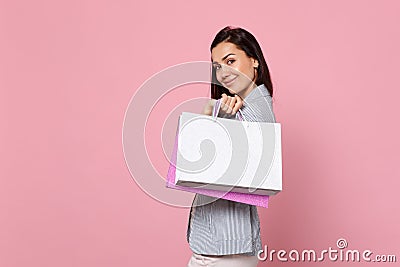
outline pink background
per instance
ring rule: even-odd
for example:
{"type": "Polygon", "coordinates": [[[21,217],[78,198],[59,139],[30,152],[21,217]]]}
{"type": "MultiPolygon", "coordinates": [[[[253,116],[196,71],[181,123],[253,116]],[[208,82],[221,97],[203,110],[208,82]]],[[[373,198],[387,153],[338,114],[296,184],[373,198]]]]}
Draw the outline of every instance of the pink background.
{"type": "MultiPolygon", "coordinates": [[[[267,59],[275,88],[274,107],[277,121],[282,123],[284,191],[271,199],[269,209],[259,209],[263,244],[276,250],[336,248],[337,238],[346,238],[350,249],[369,249],[376,254],[394,254],[400,258],[399,173],[399,87],[400,37],[399,19],[400,5],[398,1],[221,1],[198,2],[180,1],[0,1],[0,152],[0,267],[42,266],[185,266],[191,254],[185,237],[189,209],[171,207],[156,201],[144,193],[133,180],[125,164],[121,141],[124,113],[135,90],[152,75],[172,65],[195,60],[210,60],[209,46],[215,34],[226,25],[241,26],[253,33],[260,43],[267,59]]],[[[168,162],[159,154],[161,174],[167,174],[168,162]]],[[[276,266],[284,264],[276,261],[260,262],[259,266],[276,266]]],[[[326,261],[318,265],[341,266],[345,263],[326,261]]],[[[308,262],[297,262],[295,266],[309,266],[308,262]]]]}

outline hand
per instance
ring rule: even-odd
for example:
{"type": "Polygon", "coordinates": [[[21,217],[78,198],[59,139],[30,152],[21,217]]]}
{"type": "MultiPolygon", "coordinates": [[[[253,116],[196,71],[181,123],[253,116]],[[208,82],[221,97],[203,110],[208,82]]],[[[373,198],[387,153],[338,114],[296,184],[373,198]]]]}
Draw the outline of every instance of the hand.
{"type": "Polygon", "coordinates": [[[221,108],[220,112],[227,114],[235,114],[243,105],[243,101],[241,97],[235,94],[234,97],[229,96],[224,93],[221,98],[221,108]]]}

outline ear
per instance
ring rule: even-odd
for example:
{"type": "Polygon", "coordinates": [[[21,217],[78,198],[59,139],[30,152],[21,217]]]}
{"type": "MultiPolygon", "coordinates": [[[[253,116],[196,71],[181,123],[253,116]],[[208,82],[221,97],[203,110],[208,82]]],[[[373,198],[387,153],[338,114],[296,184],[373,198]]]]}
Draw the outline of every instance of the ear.
{"type": "Polygon", "coordinates": [[[253,66],[254,68],[258,68],[259,65],[258,60],[254,59],[253,60],[253,66]]]}

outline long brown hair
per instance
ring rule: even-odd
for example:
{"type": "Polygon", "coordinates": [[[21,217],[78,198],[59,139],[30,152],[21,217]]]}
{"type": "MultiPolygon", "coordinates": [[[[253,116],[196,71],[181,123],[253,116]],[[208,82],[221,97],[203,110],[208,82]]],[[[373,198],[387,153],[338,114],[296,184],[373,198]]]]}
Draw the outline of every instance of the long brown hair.
{"type": "MultiPolygon", "coordinates": [[[[247,56],[258,60],[259,64],[257,68],[258,76],[255,82],[257,86],[264,84],[268,90],[272,98],[273,95],[273,86],[271,80],[269,71],[268,66],[262,52],[260,45],[252,34],[244,29],[237,27],[227,26],[218,32],[213,41],[210,47],[210,51],[221,42],[229,42],[235,44],[237,48],[243,50],[247,56]]],[[[216,71],[213,67],[212,70],[211,98],[216,99],[221,98],[223,93],[229,96],[235,96],[230,93],[228,89],[221,85],[221,84],[216,78],[216,71]]]]}

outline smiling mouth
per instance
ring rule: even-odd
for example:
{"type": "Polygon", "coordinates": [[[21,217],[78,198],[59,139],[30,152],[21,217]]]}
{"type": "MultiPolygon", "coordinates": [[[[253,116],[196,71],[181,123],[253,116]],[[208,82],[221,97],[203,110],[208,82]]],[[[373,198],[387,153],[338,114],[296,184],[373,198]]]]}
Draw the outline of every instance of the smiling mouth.
{"type": "Polygon", "coordinates": [[[227,82],[224,82],[225,85],[228,86],[232,85],[236,79],[238,77],[236,77],[227,82]]]}

